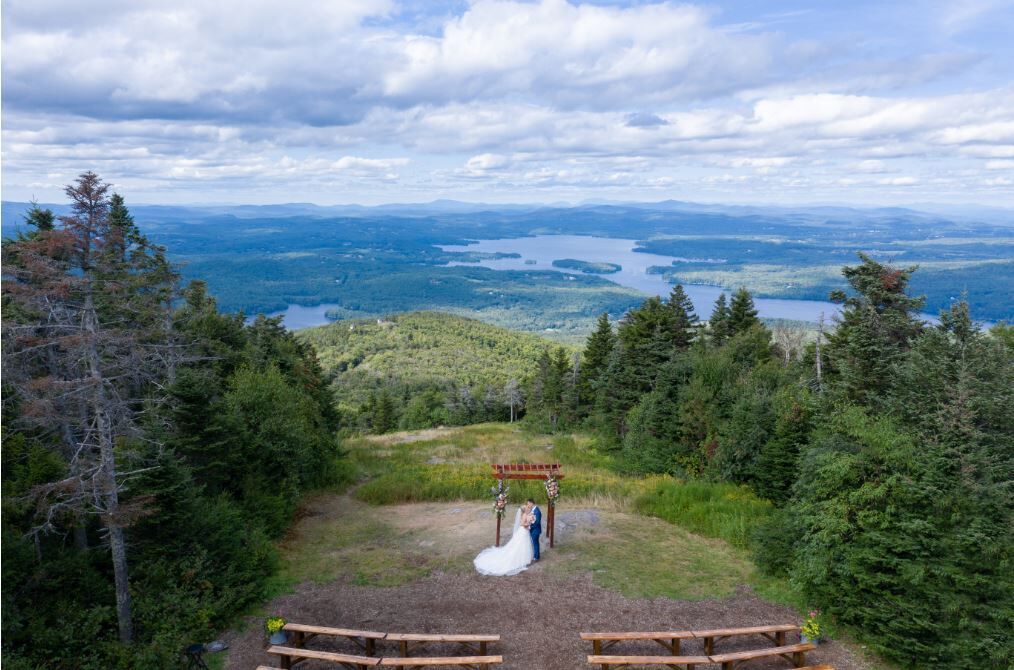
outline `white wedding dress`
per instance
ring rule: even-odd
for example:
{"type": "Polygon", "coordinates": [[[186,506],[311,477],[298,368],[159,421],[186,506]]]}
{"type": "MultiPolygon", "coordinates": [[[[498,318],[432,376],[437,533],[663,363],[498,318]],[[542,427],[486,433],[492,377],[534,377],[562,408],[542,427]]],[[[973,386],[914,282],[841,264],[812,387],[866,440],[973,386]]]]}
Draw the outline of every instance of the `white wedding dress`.
{"type": "Polygon", "coordinates": [[[522,528],[520,524],[522,510],[518,509],[513,526],[512,535],[509,541],[501,547],[490,547],[482,551],[474,560],[475,568],[480,574],[494,576],[506,576],[518,574],[529,566],[533,559],[534,551],[530,534],[527,528],[522,528]]]}

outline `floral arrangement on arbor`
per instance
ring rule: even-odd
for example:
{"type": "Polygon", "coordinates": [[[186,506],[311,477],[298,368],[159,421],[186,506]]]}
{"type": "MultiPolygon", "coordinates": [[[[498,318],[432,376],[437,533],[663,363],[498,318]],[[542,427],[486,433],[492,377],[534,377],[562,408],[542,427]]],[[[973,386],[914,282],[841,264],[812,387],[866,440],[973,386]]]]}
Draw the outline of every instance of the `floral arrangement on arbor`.
{"type": "Polygon", "coordinates": [[[282,630],[286,623],[285,619],[281,617],[268,617],[265,622],[265,627],[268,634],[272,635],[282,630]]]}
{"type": "Polygon", "coordinates": [[[505,515],[510,487],[505,485],[503,479],[497,481],[497,485],[490,489],[494,497],[493,509],[498,518],[502,518],[505,515]]]}
{"type": "Polygon", "coordinates": [[[560,496],[559,483],[557,479],[551,475],[547,475],[545,485],[546,490],[550,506],[554,505],[560,496]]]}
{"type": "Polygon", "coordinates": [[[809,610],[807,619],[806,619],[801,628],[801,634],[811,641],[815,641],[820,638],[821,628],[818,618],[820,614],[820,610],[809,610]]]}

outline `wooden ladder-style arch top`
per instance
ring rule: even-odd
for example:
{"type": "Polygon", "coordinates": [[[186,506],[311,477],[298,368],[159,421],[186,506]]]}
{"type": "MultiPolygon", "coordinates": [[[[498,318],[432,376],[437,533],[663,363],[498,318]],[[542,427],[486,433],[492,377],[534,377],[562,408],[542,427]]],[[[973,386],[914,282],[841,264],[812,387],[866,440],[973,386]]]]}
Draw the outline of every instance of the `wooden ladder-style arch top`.
{"type": "MultiPolygon", "coordinates": [[[[494,478],[500,480],[543,480],[551,476],[555,479],[560,480],[564,478],[561,464],[557,463],[542,464],[538,463],[510,463],[508,464],[492,464],[494,478]]],[[[555,505],[550,501],[547,505],[546,532],[552,549],[555,545],[555,505]]],[[[496,546],[500,546],[500,533],[501,519],[497,517],[496,546]]]]}
{"type": "Polygon", "coordinates": [[[537,479],[544,480],[548,476],[552,476],[557,479],[562,479],[564,475],[562,473],[560,463],[546,464],[512,463],[510,464],[493,464],[493,476],[497,479],[537,479]]]}

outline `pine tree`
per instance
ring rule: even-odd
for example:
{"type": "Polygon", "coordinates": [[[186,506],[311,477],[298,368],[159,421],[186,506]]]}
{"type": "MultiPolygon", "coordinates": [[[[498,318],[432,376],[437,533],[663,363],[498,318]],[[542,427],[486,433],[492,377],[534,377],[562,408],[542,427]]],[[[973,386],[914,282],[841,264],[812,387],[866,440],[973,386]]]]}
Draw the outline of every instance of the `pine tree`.
{"type": "Polygon", "coordinates": [[[35,229],[29,235],[51,231],[55,229],[55,214],[49,209],[41,209],[34,200],[31,207],[24,217],[25,223],[35,229]]]}
{"type": "Polygon", "coordinates": [[[708,325],[712,341],[717,345],[721,345],[731,336],[730,313],[725,293],[722,291],[716,301],[708,325]]]}
{"type": "Polygon", "coordinates": [[[673,288],[666,306],[670,312],[669,334],[674,348],[678,351],[685,351],[695,339],[699,322],[692,302],[681,284],[676,284],[673,288]]]}
{"type": "Polygon", "coordinates": [[[728,323],[730,335],[738,334],[746,331],[752,327],[760,324],[752,297],[745,287],[740,287],[733,296],[730,307],[728,323]]]}
{"type": "Polygon", "coordinates": [[[391,431],[396,425],[395,406],[394,401],[386,387],[377,395],[372,417],[372,429],[375,434],[382,434],[391,431]]]}
{"type": "Polygon", "coordinates": [[[579,379],[579,397],[581,405],[581,409],[586,411],[593,407],[600,386],[599,382],[604,374],[612,351],[615,345],[616,338],[609,320],[608,313],[603,313],[599,317],[595,331],[589,337],[582,358],[582,363],[579,379]]]}
{"type": "Polygon", "coordinates": [[[924,299],[910,297],[905,293],[911,273],[917,268],[896,268],[878,263],[866,255],[860,253],[861,265],[843,268],[843,274],[856,294],[847,296],[843,290],[831,293],[832,301],[845,305],[837,329],[829,338],[827,350],[833,370],[836,374],[838,390],[851,400],[864,404],[873,403],[890,388],[892,368],[909,348],[911,340],[920,332],[922,326],[916,315],[924,303],[924,299]]]}

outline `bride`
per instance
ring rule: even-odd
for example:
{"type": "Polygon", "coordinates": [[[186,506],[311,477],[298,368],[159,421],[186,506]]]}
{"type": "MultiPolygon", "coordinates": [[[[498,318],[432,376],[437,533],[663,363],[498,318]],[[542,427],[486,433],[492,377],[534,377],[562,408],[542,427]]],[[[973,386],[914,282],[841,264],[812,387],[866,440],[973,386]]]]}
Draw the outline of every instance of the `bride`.
{"type": "Polygon", "coordinates": [[[483,550],[474,560],[475,568],[480,574],[494,576],[506,576],[518,574],[526,569],[532,561],[534,552],[532,541],[528,528],[535,518],[531,515],[519,508],[516,514],[511,538],[506,544],[500,547],[490,547],[483,550]]]}

